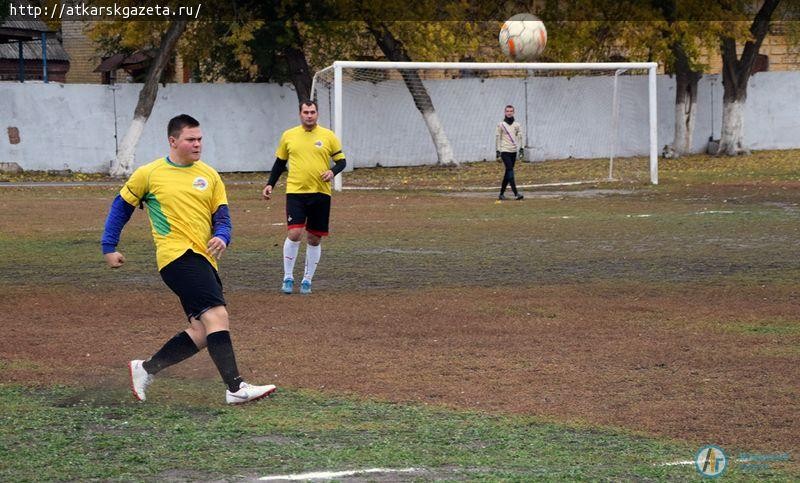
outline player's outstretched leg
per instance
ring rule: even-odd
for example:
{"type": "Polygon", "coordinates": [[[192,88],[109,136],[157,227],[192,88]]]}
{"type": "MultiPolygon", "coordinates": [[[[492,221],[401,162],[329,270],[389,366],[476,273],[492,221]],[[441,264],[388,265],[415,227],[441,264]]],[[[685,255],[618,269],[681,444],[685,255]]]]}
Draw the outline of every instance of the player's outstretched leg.
{"type": "Polygon", "coordinates": [[[219,306],[208,310],[200,317],[208,333],[206,339],[208,352],[216,366],[227,388],[225,398],[227,404],[240,404],[260,399],[272,393],[276,389],[274,385],[265,385],[259,386],[249,384],[243,381],[238,369],[229,330],[228,314],[224,306],[219,306]]]}
{"type": "Polygon", "coordinates": [[[146,371],[143,366],[143,360],[133,360],[129,362],[130,384],[133,395],[139,401],[146,401],[146,396],[145,392],[147,388],[153,381],[153,376],[146,371]]]}
{"type": "Polygon", "coordinates": [[[135,398],[140,401],[145,401],[145,391],[152,381],[155,374],[166,368],[176,364],[196,354],[199,350],[197,346],[186,331],[181,331],[169,340],[149,359],[145,361],[139,360],[134,360],[129,363],[129,368],[131,380],[131,387],[135,398]]]}

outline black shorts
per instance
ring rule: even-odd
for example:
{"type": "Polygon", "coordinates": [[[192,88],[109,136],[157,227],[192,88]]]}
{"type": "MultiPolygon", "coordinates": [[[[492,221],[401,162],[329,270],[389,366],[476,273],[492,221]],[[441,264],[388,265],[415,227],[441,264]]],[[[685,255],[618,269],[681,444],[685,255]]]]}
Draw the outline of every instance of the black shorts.
{"type": "Polygon", "coordinates": [[[289,229],[305,227],[307,231],[318,236],[324,236],[328,235],[329,229],[329,222],[331,202],[331,196],[323,193],[288,193],[286,197],[287,228],[289,229]]]}
{"type": "Polygon", "coordinates": [[[179,298],[187,317],[199,319],[203,313],[212,308],[226,305],[222,291],[222,284],[217,272],[207,259],[188,249],[182,256],[171,262],[160,270],[161,277],[167,285],[179,298]]]}

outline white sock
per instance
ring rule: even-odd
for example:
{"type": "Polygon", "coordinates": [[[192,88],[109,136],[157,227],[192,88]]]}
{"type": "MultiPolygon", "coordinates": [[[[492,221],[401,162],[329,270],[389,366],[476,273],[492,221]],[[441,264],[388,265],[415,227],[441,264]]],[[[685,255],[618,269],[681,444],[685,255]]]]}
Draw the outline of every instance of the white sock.
{"type": "Polygon", "coordinates": [[[301,242],[299,241],[293,241],[288,238],[286,238],[283,249],[284,261],[284,279],[293,279],[293,271],[295,263],[301,242]]]}
{"type": "Polygon", "coordinates": [[[321,255],[321,244],[316,246],[308,245],[307,246],[305,261],[305,269],[304,273],[303,280],[311,281],[313,277],[320,259],[321,255]]]}

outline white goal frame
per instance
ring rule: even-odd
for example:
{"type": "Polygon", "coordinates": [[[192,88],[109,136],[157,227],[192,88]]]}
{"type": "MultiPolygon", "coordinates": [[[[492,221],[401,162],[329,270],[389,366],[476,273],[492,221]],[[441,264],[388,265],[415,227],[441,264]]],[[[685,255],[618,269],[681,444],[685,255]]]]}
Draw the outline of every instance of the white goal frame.
{"type": "MultiPolygon", "coordinates": [[[[646,69],[648,73],[649,137],[649,171],[651,184],[658,185],[657,94],[657,72],[658,64],[654,62],[575,63],[491,63],[469,62],[397,62],[375,61],[335,61],[333,65],[316,73],[312,81],[311,92],[312,98],[316,97],[317,76],[323,72],[333,69],[333,130],[339,138],[343,139],[342,106],[343,82],[342,70],[347,68],[382,69],[416,69],[420,70],[441,69],[480,70],[507,70],[514,69],[548,71],[557,70],[602,70],[615,71],[614,92],[615,100],[617,95],[617,79],[620,74],[630,69],[646,69]]],[[[334,178],[334,189],[338,191],[342,190],[342,173],[334,178]]],[[[613,167],[613,152],[611,162],[613,167]]]]}

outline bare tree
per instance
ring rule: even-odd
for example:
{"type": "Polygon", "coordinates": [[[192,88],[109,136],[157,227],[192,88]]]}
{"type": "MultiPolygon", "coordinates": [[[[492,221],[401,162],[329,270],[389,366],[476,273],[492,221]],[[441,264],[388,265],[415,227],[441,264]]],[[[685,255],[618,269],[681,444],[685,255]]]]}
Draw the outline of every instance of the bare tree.
{"type": "Polygon", "coordinates": [[[728,36],[722,36],[721,41],[723,66],[722,73],[724,91],[723,98],[723,109],[721,137],[717,154],[735,155],[740,154],[748,154],[749,150],[743,145],[744,123],[744,108],[747,95],[747,86],[758,54],[762,43],[768,31],[772,16],[782,0],[764,0],[750,27],[750,31],[753,38],[745,43],[741,57],[737,57],[735,38],[728,36]]]}
{"type": "Polygon", "coordinates": [[[135,151],[145,126],[154,106],[157,94],[159,81],[175,50],[178,40],[187,27],[188,20],[175,20],[170,22],[169,26],[161,40],[156,56],[150,65],[145,83],[140,92],[133,119],[117,150],[116,157],[110,168],[109,174],[113,177],[124,177],[131,174],[134,162],[135,151]]]}
{"type": "MultiPolygon", "coordinates": [[[[459,165],[454,156],[452,148],[437,114],[429,94],[423,83],[418,71],[413,69],[404,69],[400,72],[417,108],[421,114],[429,131],[437,153],[438,164],[445,165],[459,165]]],[[[411,60],[402,43],[394,36],[385,23],[381,22],[367,22],[367,29],[372,34],[381,50],[390,61],[407,62],[411,60]]]]}

